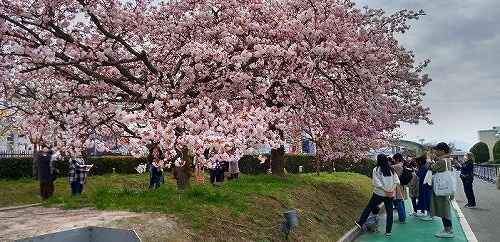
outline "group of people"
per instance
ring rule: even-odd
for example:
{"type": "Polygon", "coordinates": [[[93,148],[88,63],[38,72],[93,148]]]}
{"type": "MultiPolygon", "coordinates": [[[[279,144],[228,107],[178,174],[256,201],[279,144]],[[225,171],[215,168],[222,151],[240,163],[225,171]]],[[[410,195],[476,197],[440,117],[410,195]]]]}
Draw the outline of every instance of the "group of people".
{"type": "MultiPolygon", "coordinates": [[[[163,160],[164,158],[163,153],[158,145],[154,145],[151,149],[151,151],[148,157],[149,173],[149,189],[154,187],[159,188],[164,182],[163,170],[165,167],[163,160]]],[[[237,179],[239,175],[238,161],[217,161],[209,168],[210,183],[215,184],[219,183],[223,181],[227,178],[229,180],[237,179]]],[[[196,176],[204,176],[202,167],[199,167],[200,164],[195,162],[198,167],[196,167],[196,171],[202,173],[196,176]]]]}
{"type": "MultiPolygon", "coordinates": [[[[54,182],[59,174],[58,171],[54,166],[54,162],[60,157],[60,152],[53,150],[51,144],[44,141],[40,146],[40,151],[36,155],[36,159],[37,173],[40,186],[40,195],[43,200],[50,198],[54,192],[54,182]]],[[[92,165],[86,165],[83,158],[79,157],[71,157],[68,162],[69,170],[68,176],[72,195],[76,195],[81,194],[88,174],[92,165]]]]}
{"type": "Polygon", "coordinates": [[[360,229],[364,225],[368,231],[378,232],[380,217],[379,212],[379,205],[383,202],[386,212],[386,223],[385,234],[391,237],[393,223],[398,223],[402,224],[406,223],[406,212],[403,201],[407,199],[407,187],[401,184],[400,178],[403,173],[403,169],[408,169],[412,171],[412,178],[408,184],[409,197],[412,201],[413,212],[408,215],[412,216],[419,216],[423,220],[427,221],[432,220],[436,217],[440,217],[444,228],[443,230],[435,234],[436,237],[446,238],[450,238],[454,237],[452,230],[451,211],[451,207],[450,203],[454,196],[437,196],[434,192],[432,188],[423,183],[428,170],[434,174],[452,170],[453,163],[458,168],[462,170],[460,176],[464,187],[464,191],[468,200],[466,208],[474,208],[476,204],[472,186],[473,177],[474,155],[469,152],[464,156],[465,162],[462,164],[452,160],[449,155],[451,150],[447,143],[441,142],[435,146],[423,156],[417,157],[410,162],[406,162],[401,154],[397,153],[391,158],[383,154],[377,155],[377,164],[372,173],[372,179],[375,188],[371,198],[359,218],[355,223],[360,229]],[[393,208],[395,205],[398,215],[398,219],[394,221],[393,208]]]}
{"type": "Polygon", "coordinates": [[[239,170],[238,161],[219,161],[217,160],[213,165],[212,167],[209,167],[210,183],[213,184],[220,183],[218,182],[223,182],[226,177],[229,180],[237,179],[239,175],[239,170]]]}

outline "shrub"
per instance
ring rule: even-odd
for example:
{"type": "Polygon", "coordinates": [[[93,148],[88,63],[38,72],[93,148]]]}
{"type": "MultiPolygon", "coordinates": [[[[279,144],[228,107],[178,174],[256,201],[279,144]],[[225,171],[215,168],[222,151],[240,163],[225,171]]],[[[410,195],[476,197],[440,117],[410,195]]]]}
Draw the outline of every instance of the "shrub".
{"type": "MultiPolygon", "coordinates": [[[[94,164],[89,175],[100,175],[112,173],[114,167],[116,173],[129,174],[134,174],[138,172],[134,169],[141,163],[147,163],[146,157],[136,158],[129,156],[92,156],[87,159],[85,164],[94,164]]],[[[29,178],[32,174],[32,157],[16,157],[12,158],[4,158],[0,159],[0,179],[12,179],[29,178]]],[[[296,154],[285,154],[285,169],[290,173],[299,173],[299,166],[302,166],[302,173],[316,173],[315,155],[298,153],[296,154]]],[[[355,160],[351,158],[335,159],[335,165],[336,171],[341,171],[352,172],[366,175],[370,177],[372,170],[376,163],[374,160],[366,158],[359,160],[355,160]]],[[[241,173],[253,175],[264,174],[270,169],[269,154],[265,154],[268,158],[262,163],[256,156],[250,155],[245,155],[239,161],[239,168],[241,173]]],[[[68,159],[55,161],[54,166],[59,170],[62,177],[67,176],[69,171],[68,163],[68,159]]],[[[329,171],[323,162],[320,171],[329,171]]]]}
{"type": "MultiPolygon", "coordinates": [[[[371,178],[373,168],[377,164],[373,159],[365,158],[358,160],[351,158],[342,158],[334,160],[336,171],[352,172],[366,175],[371,178]]],[[[315,155],[295,153],[293,154],[285,154],[285,169],[290,173],[299,173],[299,166],[302,166],[302,173],[316,173],[316,168],[315,155]]],[[[255,175],[267,173],[267,171],[270,167],[269,160],[269,154],[265,154],[268,158],[261,165],[261,161],[254,156],[250,155],[246,155],[241,158],[239,162],[240,173],[255,175]]],[[[320,171],[328,171],[328,169],[323,162],[320,167],[320,171]]]]}
{"type": "Polygon", "coordinates": [[[475,158],[477,163],[483,163],[489,161],[490,157],[488,145],[486,143],[482,142],[479,142],[472,146],[469,151],[474,154],[475,158]]]}
{"type": "MultiPolygon", "coordinates": [[[[94,164],[89,174],[92,175],[100,175],[112,173],[114,167],[116,173],[131,174],[138,173],[135,169],[140,163],[146,163],[147,161],[146,157],[139,158],[135,158],[131,156],[96,156],[92,157],[89,157],[85,164],[94,164]]],[[[32,167],[33,157],[14,157],[10,158],[0,158],[0,179],[11,179],[13,180],[23,178],[30,178],[32,175],[32,167]]],[[[69,171],[68,159],[54,161],[54,167],[58,169],[62,177],[67,176],[69,171]]]]}
{"type": "Polygon", "coordinates": [[[371,178],[373,169],[376,165],[376,161],[372,159],[368,158],[364,158],[359,160],[357,160],[351,157],[345,157],[347,158],[343,158],[335,159],[334,162],[335,171],[342,172],[353,172],[365,175],[371,178]]]}
{"type": "Polygon", "coordinates": [[[494,144],[493,149],[493,156],[494,160],[496,163],[500,163],[500,140],[499,140],[494,144]]]}
{"type": "Polygon", "coordinates": [[[33,157],[11,157],[7,158],[0,158],[0,178],[12,180],[31,177],[33,169],[32,167],[33,161],[33,157]]]}

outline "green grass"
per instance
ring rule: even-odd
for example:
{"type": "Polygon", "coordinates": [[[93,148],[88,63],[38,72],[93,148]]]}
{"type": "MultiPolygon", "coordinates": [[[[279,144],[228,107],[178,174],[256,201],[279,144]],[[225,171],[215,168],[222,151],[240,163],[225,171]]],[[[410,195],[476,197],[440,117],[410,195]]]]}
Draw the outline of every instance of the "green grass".
{"type": "MultiPolygon", "coordinates": [[[[54,196],[43,202],[45,206],[60,206],[67,209],[86,207],[94,207],[105,210],[115,209],[142,212],[152,211],[175,215],[188,228],[193,232],[193,240],[214,241],[223,234],[228,238],[240,238],[247,241],[285,241],[284,236],[281,230],[281,223],[284,219],[283,212],[294,209],[298,212],[299,227],[293,228],[290,241],[335,241],[351,228],[354,220],[360,213],[372,193],[371,179],[363,175],[339,172],[336,173],[306,174],[292,174],[282,177],[270,175],[247,176],[242,174],[239,179],[224,182],[217,186],[207,183],[197,183],[193,180],[190,189],[178,190],[174,181],[169,179],[158,189],[147,190],[147,174],[90,176],[81,196],[70,196],[70,190],[67,178],[56,179],[54,196]]],[[[14,181],[0,181],[0,207],[25,205],[40,202],[38,182],[31,179],[14,181]]]]}

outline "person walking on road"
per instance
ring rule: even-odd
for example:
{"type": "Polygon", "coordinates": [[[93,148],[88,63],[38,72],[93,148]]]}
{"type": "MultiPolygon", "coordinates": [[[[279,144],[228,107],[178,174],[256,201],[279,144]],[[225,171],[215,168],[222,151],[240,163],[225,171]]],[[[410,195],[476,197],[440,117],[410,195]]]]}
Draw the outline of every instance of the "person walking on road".
{"type": "MultiPolygon", "coordinates": [[[[444,227],[444,230],[435,234],[436,237],[447,238],[453,238],[451,215],[451,207],[450,202],[453,198],[453,196],[437,196],[434,191],[431,197],[430,216],[437,216],[442,218],[442,222],[444,227]]],[[[450,147],[444,142],[440,142],[435,146],[431,148],[437,151],[435,156],[431,151],[428,151],[426,155],[428,164],[430,164],[429,168],[432,172],[434,176],[437,173],[445,172],[447,168],[451,171],[452,164],[452,160],[449,155],[450,151],[450,147]]]]}
{"type": "Polygon", "coordinates": [[[473,189],[474,171],[474,167],[475,157],[473,153],[469,152],[467,152],[464,157],[466,161],[462,164],[458,163],[460,162],[455,161],[455,164],[457,168],[461,169],[461,173],[460,176],[464,188],[464,192],[466,196],[468,203],[464,206],[467,208],[475,208],[476,206],[476,201],[473,189]]]}
{"type": "Polygon", "coordinates": [[[379,205],[383,201],[386,211],[387,211],[386,216],[386,227],[385,234],[390,237],[392,234],[393,216],[392,209],[394,194],[397,185],[400,182],[395,170],[390,166],[387,155],[381,154],[377,155],[377,166],[373,170],[372,174],[372,178],[374,186],[374,191],[370,200],[364,209],[359,219],[355,223],[357,227],[361,229],[367,220],[374,207],[379,205]]]}

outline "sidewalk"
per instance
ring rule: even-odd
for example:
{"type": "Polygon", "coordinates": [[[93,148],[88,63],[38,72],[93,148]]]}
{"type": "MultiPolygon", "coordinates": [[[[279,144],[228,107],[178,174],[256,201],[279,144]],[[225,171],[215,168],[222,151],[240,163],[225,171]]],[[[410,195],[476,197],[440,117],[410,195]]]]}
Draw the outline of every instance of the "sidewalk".
{"type": "MultiPolygon", "coordinates": [[[[417,217],[407,216],[407,224],[393,224],[392,232],[392,236],[386,236],[385,233],[386,215],[382,213],[379,230],[382,232],[376,234],[367,232],[363,232],[353,241],[364,242],[370,242],[375,241],[379,242],[388,241],[440,241],[444,240],[449,241],[459,241],[463,242],[467,241],[464,231],[462,229],[456,214],[452,212],[452,219],[454,238],[439,238],[435,237],[435,234],[443,230],[442,220],[436,217],[431,221],[424,221],[417,217]]],[[[408,214],[412,212],[411,200],[409,199],[405,200],[406,213],[408,214]]],[[[394,217],[396,220],[398,216],[396,210],[393,210],[394,217]]]]}
{"type": "MultiPolygon", "coordinates": [[[[452,203],[452,219],[454,238],[438,238],[434,235],[443,229],[441,218],[436,218],[432,221],[423,221],[418,217],[407,216],[407,224],[393,224],[392,236],[386,236],[383,232],[385,231],[386,217],[384,213],[381,217],[380,232],[375,234],[366,232],[361,232],[359,236],[353,240],[358,242],[387,241],[451,241],[491,242],[499,241],[500,235],[500,230],[498,226],[500,218],[500,190],[497,189],[495,184],[483,181],[479,179],[475,179],[473,187],[475,193],[477,204],[477,209],[468,209],[463,207],[467,201],[464,194],[461,180],[457,180],[457,190],[455,198],[452,203]]],[[[412,212],[411,199],[405,200],[405,207],[408,214],[412,212]]],[[[397,211],[393,209],[394,218],[397,219],[397,211]]]]}

